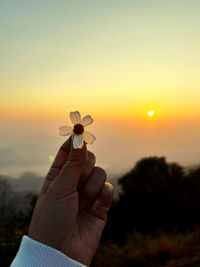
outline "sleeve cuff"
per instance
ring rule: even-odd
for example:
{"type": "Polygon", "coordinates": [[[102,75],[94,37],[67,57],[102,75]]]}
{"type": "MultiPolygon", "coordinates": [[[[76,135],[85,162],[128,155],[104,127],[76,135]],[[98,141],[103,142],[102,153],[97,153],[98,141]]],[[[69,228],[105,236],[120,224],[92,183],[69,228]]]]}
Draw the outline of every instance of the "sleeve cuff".
{"type": "Polygon", "coordinates": [[[62,267],[86,267],[86,266],[70,258],[61,252],[47,245],[33,239],[27,236],[23,236],[19,250],[17,254],[10,267],[46,267],[44,266],[53,267],[57,266],[62,267]]]}

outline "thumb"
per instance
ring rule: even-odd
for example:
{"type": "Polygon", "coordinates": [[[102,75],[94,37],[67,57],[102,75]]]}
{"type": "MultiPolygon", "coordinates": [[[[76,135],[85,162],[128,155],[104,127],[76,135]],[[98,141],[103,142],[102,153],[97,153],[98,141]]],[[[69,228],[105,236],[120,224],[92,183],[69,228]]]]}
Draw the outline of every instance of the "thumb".
{"type": "Polygon", "coordinates": [[[76,191],[77,187],[80,177],[84,170],[85,164],[87,160],[88,155],[86,143],[84,142],[83,148],[79,149],[74,149],[73,144],[73,135],[71,138],[71,143],[70,150],[67,161],[66,162],[60,172],[58,176],[52,184],[52,188],[55,193],[55,191],[60,195],[67,195],[72,193],[76,191]]]}

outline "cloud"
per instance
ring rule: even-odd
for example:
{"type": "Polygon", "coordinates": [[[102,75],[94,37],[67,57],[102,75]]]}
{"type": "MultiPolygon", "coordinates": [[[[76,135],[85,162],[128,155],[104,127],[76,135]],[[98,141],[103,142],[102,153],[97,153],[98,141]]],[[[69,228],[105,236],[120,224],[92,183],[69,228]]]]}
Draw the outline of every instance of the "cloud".
{"type": "MultiPolygon", "coordinates": [[[[57,139],[47,135],[26,135],[24,134],[12,136],[10,134],[3,137],[0,146],[0,173],[3,173],[7,175],[15,176],[15,177],[23,172],[28,172],[26,171],[32,170],[37,173],[41,173],[45,174],[48,170],[51,164],[50,159],[56,155],[58,147],[60,146],[57,139]]],[[[63,141],[62,139],[58,141],[63,141]]]]}

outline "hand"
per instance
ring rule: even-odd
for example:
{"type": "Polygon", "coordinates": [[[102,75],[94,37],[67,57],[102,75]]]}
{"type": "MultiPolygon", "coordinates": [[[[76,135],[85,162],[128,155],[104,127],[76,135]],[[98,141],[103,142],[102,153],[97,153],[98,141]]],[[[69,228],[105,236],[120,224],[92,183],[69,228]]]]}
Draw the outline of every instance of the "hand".
{"type": "Polygon", "coordinates": [[[71,142],[72,138],[71,136],[63,145],[60,149],[48,173],[38,198],[34,211],[28,235],[32,238],[48,245],[62,252],[71,258],[79,262],[88,266],[96,250],[104,227],[106,222],[106,217],[112,201],[113,195],[113,188],[111,184],[106,182],[106,174],[104,170],[98,167],[94,167],[95,161],[95,155],[87,151],[86,143],[82,149],[74,149],[71,142]]]}

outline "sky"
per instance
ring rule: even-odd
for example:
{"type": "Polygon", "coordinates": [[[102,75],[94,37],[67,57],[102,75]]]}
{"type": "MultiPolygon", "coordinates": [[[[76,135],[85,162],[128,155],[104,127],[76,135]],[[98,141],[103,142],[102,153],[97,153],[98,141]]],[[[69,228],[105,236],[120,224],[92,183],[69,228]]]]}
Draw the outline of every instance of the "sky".
{"type": "Polygon", "coordinates": [[[97,164],[106,168],[109,174],[117,174],[129,170],[142,157],[157,155],[164,156],[170,161],[175,161],[187,166],[200,163],[199,157],[200,153],[200,50],[200,2],[196,0],[123,0],[92,0],[62,1],[42,0],[38,1],[16,0],[5,1],[0,0],[0,140],[0,174],[17,176],[24,171],[33,171],[43,175],[46,173],[56,152],[65,139],[58,135],[58,126],[70,123],[68,115],[70,111],[79,110],[83,116],[91,113],[95,123],[89,128],[97,137],[95,144],[87,147],[97,156],[97,164]],[[155,117],[149,118],[146,114],[149,109],[155,110],[155,117]]]}

